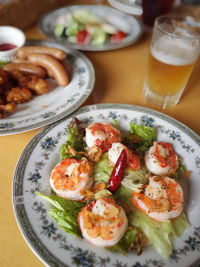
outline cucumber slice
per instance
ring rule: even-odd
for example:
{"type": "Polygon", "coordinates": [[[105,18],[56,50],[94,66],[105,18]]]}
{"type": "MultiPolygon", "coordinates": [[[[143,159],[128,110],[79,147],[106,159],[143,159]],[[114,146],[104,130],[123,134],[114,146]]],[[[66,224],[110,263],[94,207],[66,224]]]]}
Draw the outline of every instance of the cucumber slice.
{"type": "Polygon", "coordinates": [[[72,20],[68,27],[66,29],[65,34],[68,36],[75,36],[79,31],[79,23],[77,21],[73,20],[72,20]]]}
{"type": "Polygon", "coordinates": [[[85,9],[78,9],[73,12],[73,16],[75,19],[77,21],[83,24],[93,23],[96,24],[100,24],[101,22],[100,18],[96,16],[96,15],[85,9]]]}
{"type": "Polygon", "coordinates": [[[65,26],[61,24],[60,24],[56,25],[56,26],[54,30],[55,35],[59,37],[61,37],[65,31],[65,26]]]}
{"type": "Polygon", "coordinates": [[[95,46],[101,45],[105,43],[107,39],[107,33],[100,28],[97,28],[92,35],[92,40],[91,44],[93,45],[97,45],[95,46]]]}

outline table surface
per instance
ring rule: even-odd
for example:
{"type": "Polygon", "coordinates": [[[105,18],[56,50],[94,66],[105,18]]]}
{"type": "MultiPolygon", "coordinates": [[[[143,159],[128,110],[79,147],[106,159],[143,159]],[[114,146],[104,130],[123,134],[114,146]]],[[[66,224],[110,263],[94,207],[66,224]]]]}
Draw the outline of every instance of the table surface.
{"type": "MultiPolygon", "coordinates": [[[[143,102],[142,90],[147,61],[147,57],[151,36],[151,31],[145,31],[142,37],[136,43],[125,48],[113,51],[99,52],[85,52],[85,55],[90,59],[94,66],[96,75],[96,81],[93,92],[84,105],[100,103],[122,103],[138,105],[147,107],[151,107],[143,102]]],[[[0,136],[0,168],[1,180],[0,193],[1,197],[0,206],[0,227],[1,231],[0,240],[0,267],[6,266],[35,267],[43,266],[42,262],[35,256],[23,238],[20,232],[15,219],[12,206],[12,180],[15,167],[19,157],[26,145],[31,139],[40,129],[14,135],[0,136]]],[[[200,113],[200,81],[199,77],[200,69],[200,58],[196,65],[186,90],[179,104],[175,107],[161,111],[185,124],[198,134],[200,134],[200,123],[198,114],[200,113]]],[[[25,32],[28,39],[44,39],[36,26],[25,32]]]]}

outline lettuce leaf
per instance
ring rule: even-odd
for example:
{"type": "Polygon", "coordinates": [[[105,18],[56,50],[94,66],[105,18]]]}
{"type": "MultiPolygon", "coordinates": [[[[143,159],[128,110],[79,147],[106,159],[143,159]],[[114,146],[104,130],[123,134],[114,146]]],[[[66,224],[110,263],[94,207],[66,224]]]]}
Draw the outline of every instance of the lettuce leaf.
{"type": "MultiPolygon", "coordinates": [[[[147,171],[146,168],[143,167],[139,170],[133,170],[129,168],[126,169],[124,175],[124,179],[123,177],[122,183],[126,188],[126,186],[130,189],[134,190],[135,188],[136,192],[140,186],[146,183],[148,179],[146,176],[147,171]]],[[[100,161],[94,164],[94,166],[93,177],[95,182],[103,182],[107,183],[109,179],[113,169],[113,166],[111,165],[110,164],[107,153],[104,153],[100,161]]]]}
{"type": "Polygon", "coordinates": [[[7,63],[8,65],[9,61],[0,61],[0,68],[3,68],[7,63]]]}
{"type": "Polygon", "coordinates": [[[116,198],[129,204],[133,212],[129,215],[128,220],[129,218],[129,224],[140,228],[143,233],[145,234],[149,241],[159,253],[162,257],[167,258],[172,254],[173,246],[173,241],[176,237],[181,235],[184,230],[189,227],[189,223],[185,214],[183,213],[177,218],[169,222],[159,222],[151,218],[147,215],[134,207],[131,200],[132,196],[131,190],[129,190],[125,187],[121,186],[115,194],[115,198],[116,198]]]}
{"type": "Polygon", "coordinates": [[[174,220],[170,222],[159,222],[150,218],[149,216],[136,209],[135,209],[130,220],[130,222],[136,226],[140,227],[140,228],[148,238],[150,244],[152,244],[162,257],[167,258],[172,254],[172,243],[173,239],[174,239],[181,234],[183,230],[187,228],[189,224],[186,217],[184,213],[182,213],[179,217],[174,220]]]}
{"type": "Polygon", "coordinates": [[[77,222],[71,220],[70,216],[65,212],[54,208],[51,208],[49,211],[49,215],[56,221],[60,228],[61,228],[66,232],[72,234],[76,235],[74,236],[82,237],[81,232],[79,228],[78,223],[75,223],[77,222]]]}
{"type": "Polygon", "coordinates": [[[142,188],[143,185],[148,182],[147,172],[146,168],[142,168],[138,170],[126,169],[124,177],[121,183],[123,186],[127,188],[136,192],[140,192],[142,188]]]}
{"type": "Polygon", "coordinates": [[[60,151],[61,160],[63,160],[67,158],[71,158],[74,157],[78,159],[78,158],[82,157],[82,156],[78,154],[75,156],[68,152],[65,151],[67,151],[69,146],[73,147],[76,151],[83,151],[86,145],[84,140],[85,130],[81,125],[80,121],[76,118],[73,118],[73,119],[70,123],[67,129],[67,138],[66,143],[61,146],[60,151]]]}
{"type": "Polygon", "coordinates": [[[138,144],[137,150],[141,151],[145,151],[149,149],[149,148],[153,143],[153,142],[156,138],[156,130],[152,127],[147,126],[139,125],[136,124],[131,122],[130,125],[130,130],[131,134],[133,134],[139,137],[140,138],[140,142],[138,144]]]}
{"type": "Polygon", "coordinates": [[[132,244],[138,241],[138,232],[136,228],[132,228],[134,229],[127,230],[125,234],[119,242],[115,245],[111,247],[109,247],[109,251],[110,250],[114,252],[119,252],[123,254],[127,254],[128,251],[132,248],[132,244]]]}
{"type": "Polygon", "coordinates": [[[102,157],[100,161],[94,164],[93,177],[93,178],[95,182],[99,181],[107,183],[109,179],[112,172],[113,166],[112,167],[109,163],[108,155],[106,152],[102,157]]]}
{"type": "Polygon", "coordinates": [[[85,204],[81,202],[71,201],[73,200],[67,200],[55,195],[48,196],[40,192],[36,192],[36,195],[41,197],[47,201],[53,206],[49,211],[49,215],[57,222],[59,226],[67,232],[81,237],[81,233],[79,227],[77,219],[78,214],[85,204]]]}

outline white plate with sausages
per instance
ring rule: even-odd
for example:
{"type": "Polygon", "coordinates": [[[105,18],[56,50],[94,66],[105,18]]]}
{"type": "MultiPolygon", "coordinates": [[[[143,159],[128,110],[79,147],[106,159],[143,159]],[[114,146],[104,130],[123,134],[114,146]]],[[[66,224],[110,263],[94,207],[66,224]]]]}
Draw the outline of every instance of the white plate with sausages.
{"type": "MultiPolygon", "coordinates": [[[[60,43],[69,47],[69,46],[79,50],[92,51],[104,51],[117,49],[125,47],[134,43],[140,38],[143,32],[143,28],[139,20],[134,17],[113,8],[107,6],[99,5],[73,5],[71,6],[64,7],[53,11],[43,16],[39,22],[39,26],[42,33],[50,39],[60,43]],[[56,24],[59,18],[60,17],[65,16],[70,13],[71,15],[75,10],[79,10],[84,9],[98,17],[102,23],[107,23],[121,31],[125,32],[126,37],[121,40],[116,42],[112,42],[109,38],[103,44],[99,45],[95,45],[91,43],[81,43],[74,42],[76,43],[71,42],[69,37],[63,36],[59,36],[55,34],[55,30],[56,24]]],[[[63,18],[60,19],[63,21],[63,18]]],[[[110,36],[110,34],[107,35],[110,36]]]]}
{"type": "MultiPolygon", "coordinates": [[[[37,63],[42,67],[46,67],[49,76],[54,75],[54,79],[48,78],[47,81],[50,87],[48,91],[43,94],[34,96],[30,101],[17,105],[15,112],[8,116],[0,119],[0,135],[8,135],[27,131],[45,126],[57,121],[71,113],[81,106],[91,93],[93,89],[95,78],[94,68],[89,60],[81,53],[75,50],[63,46],[54,42],[48,41],[28,40],[25,46],[34,47],[34,48],[29,59],[32,63],[37,63]],[[66,54],[66,59],[62,62],[67,64],[70,69],[69,74],[67,77],[62,73],[62,69],[57,68],[54,62],[48,61],[48,56],[46,57],[43,53],[44,58],[38,56],[37,51],[33,51],[39,46],[42,46],[52,48],[57,48],[63,50],[66,54]],[[49,69],[48,65],[52,65],[49,69]]],[[[18,64],[23,66],[23,61],[18,64]]]]}

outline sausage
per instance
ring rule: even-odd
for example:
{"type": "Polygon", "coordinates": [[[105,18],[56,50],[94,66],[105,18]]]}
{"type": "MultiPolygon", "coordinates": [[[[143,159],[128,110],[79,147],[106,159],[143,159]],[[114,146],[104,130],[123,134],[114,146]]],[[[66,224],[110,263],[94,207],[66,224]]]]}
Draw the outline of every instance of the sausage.
{"type": "Polygon", "coordinates": [[[47,74],[46,70],[43,68],[34,64],[28,63],[9,63],[4,66],[3,69],[9,72],[11,72],[15,70],[20,70],[18,71],[24,72],[26,73],[35,75],[39,77],[44,78],[47,74]]]}
{"type": "Polygon", "coordinates": [[[66,86],[69,82],[69,76],[66,70],[62,64],[56,59],[53,57],[52,56],[38,53],[34,53],[29,55],[28,56],[28,60],[32,63],[43,67],[48,71],[50,71],[53,75],[55,79],[60,86],[66,86]]]}
{"type": "MultiPolygon", "coordinates": [[[[30,62],[29,61],[25,59],[16,58],[12,61],[15,63],[29,63],[30,65],[30,62]]],[[[51,78],[54,78],[53,73],[52,74],[49,70],[45,70],[47,71],[47,75],[51,78]]]]}
{"type": "Polygon", "coordinates": [[[56,58],[61,61],[65,59],[66,55],[66,53],[62,50],[57,48],[41,46],[25,46],[21,48],[20,48],[17,53],[16,56],[21,59],[25,59],[27,58],[29,54],[36,53],[48,54],[56,58]]]}

